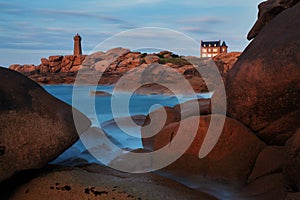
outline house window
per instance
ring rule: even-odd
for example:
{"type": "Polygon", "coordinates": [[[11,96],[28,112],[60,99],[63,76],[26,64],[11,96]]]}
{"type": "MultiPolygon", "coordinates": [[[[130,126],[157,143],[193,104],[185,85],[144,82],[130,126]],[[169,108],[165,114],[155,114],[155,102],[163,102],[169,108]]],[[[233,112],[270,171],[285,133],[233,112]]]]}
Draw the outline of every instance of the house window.
{"type": "Polygon", "coordinates": [[[223,52],[225,52],[225,48],[223,48],[223,52]]]}
{"type": "Polygon", "coordinates": [[[211,52],[211,49],[208,49],[208,52],[211,52]]]}
{"type": "Polygon", "coordinates": [[[214,47],[213,52],[218,52],[218,50],[219,49],[215,48],[214,47]]]}
{"type": "Polygon", "coordinates": [[[204,46],[205,47],[206,47],[205,43],[204,46]]]}
{"type": "Polygon", "coordinates": [[[207,49],[202,49],[202,52],[207,52],[207,49]]]}

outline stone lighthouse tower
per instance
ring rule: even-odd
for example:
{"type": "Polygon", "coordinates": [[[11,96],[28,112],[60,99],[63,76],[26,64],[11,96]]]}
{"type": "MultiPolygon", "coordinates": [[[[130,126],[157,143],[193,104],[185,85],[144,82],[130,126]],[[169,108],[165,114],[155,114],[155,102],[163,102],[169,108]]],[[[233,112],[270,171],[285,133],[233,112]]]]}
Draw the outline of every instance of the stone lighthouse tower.
{"type": "Polygon", "coordinates": [[[72,54],[77,55],[82,55],[81,42],[81,38],[79,34],[77,33],[74,37],[74,53],[72,54]]]}

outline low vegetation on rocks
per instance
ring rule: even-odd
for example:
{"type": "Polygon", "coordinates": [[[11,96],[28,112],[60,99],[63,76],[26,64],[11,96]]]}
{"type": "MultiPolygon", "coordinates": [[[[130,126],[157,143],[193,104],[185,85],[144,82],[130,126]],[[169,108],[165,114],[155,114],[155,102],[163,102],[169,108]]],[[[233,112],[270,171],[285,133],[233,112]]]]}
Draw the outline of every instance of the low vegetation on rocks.
{"type": "MultiPolygon", "coordinates": [[[[83,70],[85,75],[81,76],[80,83],[97,84],[94,80],[98,80],[101,73],[101,78],[98,82],[98,84],[107,85],[114,84],[126,73],[134,69],[138,70],[141,69],[143,70],[149,68],[153,64],[160,64],[163,66],[174,69],[186,79],[188,80],[193,88],[195,92],[207,92],[208,90],[205,81],[197,70],[197,67],[199,67],[211,64],[211,60],[207,58],[203,58],[180,56],[168,51],[164,51],[157,53],[150,54],[137,52],[132,52],[128,49],[120,48],[109,49],[107,52],[97,52],[88,56],[84,55],[50,56],[48,59],[44,58],[41,59],[41,64],[37,66],[33,65],[25,65],[15,64],[8,67],[11,69],[22,73],[36,82],[43,84],[70,84],[74,83],[77,74],[79,70],[83,70]]],[[[223,53],[213,58],[213,60],[220,71],[221,76],[224,78],[241,53],[223,53]]],[[[144,92],[150,89],[159,93],[165,93],[168,91],[156,86],[145,88],[144,92]]],[[[147,73],[154,73],[156,72],[147,70],[147,73]]],[[[155,74],[158,76],[165,76],[162,74],[155,74]]],[[[131,78],[135,79],[136,77],[131,78]]]]}

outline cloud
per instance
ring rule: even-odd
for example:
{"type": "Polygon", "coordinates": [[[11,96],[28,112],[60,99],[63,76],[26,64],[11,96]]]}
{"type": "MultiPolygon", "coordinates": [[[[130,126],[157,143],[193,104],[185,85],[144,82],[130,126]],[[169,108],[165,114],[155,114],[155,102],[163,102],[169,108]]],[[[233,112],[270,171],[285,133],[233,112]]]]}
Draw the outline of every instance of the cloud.
{"type": "Polygon", "coordinates": [[[199,53],[198,42],[194,40],[185,34],[181,32],[175,31],[171,29],[151,27],[146,27],[144,28],[140,28],[122,32],[111,37],[99,44],[93,51],[105,51],[112,48],[117,47],[123,47],[128,48],[132,50],[141,49],[154,49],[169,50],[178,54],[183,55],[195,55],[199,53]],[[186,52],[188,46],[190,52],[186,52]]]}
{"type": "MultiPolygon", "coordinates": [[[[119,29],[127,29],[137,27],[125,20],[107,15],[102,15],[80,10],[61,10],[33,8],[23,8],[22,14],[11,17],[6,17],[0,21],[0,38],[1,48],[7,48],[26,49],[30,50],[35,49],[46,49],[51,50],[64,48],[67,49],[72,49],[73,35],[77,32],[89,40],[85,40],[85,49],[92,49],[97,44],[110,36],[119,29]],[[101,26],[100,32],[99,30],[99,21],[102,21],[101,26]],[[74,23],[74,21],[79,21],[79,23],[74,23]]],[[[0,6],[5,6],[0,8],[0,10],[15,8],[15,5],[0,3],[0,6]]],[[[6,15],[2,15],[1,19],[6,15]]]]}
{"type": "Polygon", "coordinates": [[[222,18],[213,16],[206,16],[204,17],[197,17],[199,18],[192,17],[188,18],[190,19],[179,20],[178,22],[182,23],[193,24],[215,24],[213,25],[223,23],[226,21],[222,18]]]}
{"type": "Polygon", "coordinates": [[[1,9],[6,9],[15,8],[15,5],[11,3],[4,2],[0,2],[0,9],[3,10],[1,9]]]}
{"type": "Polygon", "coordinates": [[[60,26],[55,26],[55,24],[50,24],[54,26],[34,26],[33,24],[29,24],[25,22],[17,22],[13,23],[5,23],[4,26],[1,26],[0,38],[1,48],[9,48],[22,49],[35,50],[42,49],[47,50],[72,49],[73,47],[73,36],[76,32],[80,33],[83,38],[83,48],[86,50],[92,49],[100,42],[111,36],[114,33],[109,31],[100,31],[97,29],[81,26],[83,27],[68,28],[60,26]]]}
{"type": "Polygon", "coordinates": [[[189,26],[185,27],[181,27],[180,30],[184,32],[192,33],[201,34],[215,34],[216,32],[212,30],[207,29],[198,27],[196,26],[189,26]]]}
{"type": "Polygon", "coordinates": [[[203,16],[205,17],[201,17],[195,18],[196,17],[183,19],[177,21],[178,24],[180,25],[179,30],[187,33],[199,36],[200,35],[214,35],[218,34],[218,33],[220,26],[221,25],[226,23],[224,19],[218,17],[212,16],[203,16]]]}
{"type": "Polygon", "coordinates": [[[121,24],[129,24],[129,22],[125,20],[110,16],[106,15],[93,14],[93,13],[86,11],[80,11],[64,10],[60,10],[44,9],[40,9],[35,11],[41,13],[39,14],[57,15],[61,15],[74,17],[78,18],[79,17],[92,18],[105,21],[107,22],[121,24]]]}
{"type": "MultiPolygon", "coordinates": [[[[173,1],[175,2],[179,5],[189,6],[196,7],[213,7],[220,6],[218,7],[229,6],[237,5],[241,6],[241,5],[246,7],[249,5],[253,5],[253,1],[249,1],[231,0],[223,1],[225,0],[220,0],[208,1],[210,2],[203,0],[190,0],[188,1],[173,1]]],[[[260,0],[255,0],[258,1],[262,1],[260,0]]]]}
{"type": "Polygon", "coordinates": [[[101,9],[102,11],[103,7],[105,10],[116,10],[132,8],[132,7],[145,6],[152,5],[152,6],[166,2],[168,1],[166,0],[126,0],[128,1],[121,0],[105,1],[105,3],[99,3],[99,0],[91,0],[85,2],[86,8],[89,8],[89,10],[97,10],[101,9]]]}
{"type": "Polygon", "coordinates": [[[22,9],[18,6],[15,4],[5,2],[4,4],[4,2],[0,2],[0,12],[3,14],[18,14],[22,12],[22,9]]]}

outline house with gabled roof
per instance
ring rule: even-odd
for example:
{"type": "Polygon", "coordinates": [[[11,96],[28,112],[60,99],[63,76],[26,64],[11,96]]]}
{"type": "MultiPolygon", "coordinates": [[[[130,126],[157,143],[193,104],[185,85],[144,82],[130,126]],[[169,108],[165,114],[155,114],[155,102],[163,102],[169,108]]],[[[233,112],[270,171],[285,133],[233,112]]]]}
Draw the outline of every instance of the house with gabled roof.
{"type": "Polygon", "coordinates": [[[200,55],[200,57],[213,57],[221,53],[227,53],[228,46],[226,44],[224,40],[221,44],[221,40],[217,41],[205,41],[201,40],[200,55]]]}

